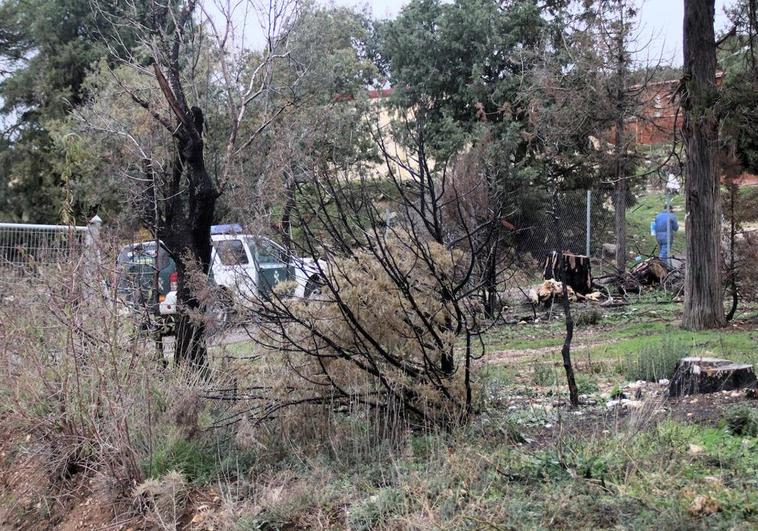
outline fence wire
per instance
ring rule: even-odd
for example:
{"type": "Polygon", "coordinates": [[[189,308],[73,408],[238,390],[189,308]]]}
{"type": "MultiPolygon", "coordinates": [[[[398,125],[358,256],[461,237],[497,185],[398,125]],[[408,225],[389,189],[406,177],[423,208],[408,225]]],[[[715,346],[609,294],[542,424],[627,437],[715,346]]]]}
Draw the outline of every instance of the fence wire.
{"type": "Polygon", "coordinates": [[[33,272],[41,266],[47,266],[69,262],[78,258],[84,251],[88,228],[83,226],[68,226],[4,223],[0,223],[0,274],[7,275],[17,273],[33,272]]]}
{"type": "Polygon", "coordinates": [[[521,222],[514,230],[514,246],[518,254],[523,258],[532,258],[540,262],[553,251],[567,251],[577,254],[598,257],[602,256],[602,246],[604,242],[613,241],[613,210],[609,203],[609,195],[596,191],[575,190],[559,193],[558,200],[557,225],[552,206],[543,204],[530,210],[524,209],[521,222]]]}

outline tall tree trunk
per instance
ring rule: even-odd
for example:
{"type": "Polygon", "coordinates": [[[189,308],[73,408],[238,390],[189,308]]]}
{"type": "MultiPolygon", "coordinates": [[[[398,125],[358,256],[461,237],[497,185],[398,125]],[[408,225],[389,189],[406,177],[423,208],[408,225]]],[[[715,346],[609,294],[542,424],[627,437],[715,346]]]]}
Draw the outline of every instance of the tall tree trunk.
{"type": "Polygon", "coordinates": [[[499,238],[495,237],[495,239],[491,246],[489,255],[487,256],[484,286],[485,295],[485,315],[489,318],[494,318],[499,310],[498,306],[497,285],[497,260],[499,249],[499,238]]]}
{"type": "Polygon", "coordinates": [[[626,246],[626,219],[625,219],[627,207],[627,183],[622,160],[623,155],[623,136],[624,122],[623,117],[618,117],[616,125],[616,136],[615,140],[616,144],[615,149],[616,153],[615,174],[614,203],[615,211],[614,216],[615,238],[616,245],[615,256],[616,267],[619,274],[623,274],[625,271],[627,255],[626,246]]]}
{"type": "Polygon", "coordinates": [[[210,269],[211,248],[210,228],[214,218],[217,192],[205,166],[202,113],[200,109],[192,107],[195,131],[191,133],[182,125],[178,131],[173,183],[170,190],[171,198],[166,203],[166,222],[161,228],[162,237],[176,263],[178,275],[177,303],[180,309],[176,329],[175,364],[187,363],[196,368],[204,367],[207,360],[207,349],[205,341],[205,324],[202,318],[202,302],[197,297],[189,279],[193,270],[198,271],[207,279],[210,269]]]}
{"type": "Polygon", "coordinates": [[[291,219],[292,213],[296,205],[295,198],[296,189],[295,182],[295,177],[292,172],[288,172],[285,176],[285,184],[286,200],[280,222],[280,228],[283,245],[289,254],[292,254],[292,224],[291,219]]]}
{"type": "Polygon", "coordinates": [[[617,60],[616,65],[616,113],[615,136],[615,179],[614,202],[615,210],[614,223],[616,248],[615,257],[616,267],[619,274],[624,274],[627,256],[626,247],[626,222],[625,218],[627,207],[626,153],[625,138],[625,74],[627,69],[625,43],[626,28],[624,24],[624,11],[623,6],[619,13],[619,28],[615,43],[617,60]]]}
{"type": "Polygon", "coordinates": [[[683,327],[689,329],[707,329],[725,326],[725,319],[723,307],[720,262],[720,249],[721,215],[719,176],[716,168],[717,128],[718,123],[716,110],[717,90],[715,83],[716,67],[716,51],[714,29],[714,0],[684,0],[684,70],[685,92],[683,102],[684,114],[683,137],[687,155],[686,204],[686,231],[687,251],[683,327]]]}

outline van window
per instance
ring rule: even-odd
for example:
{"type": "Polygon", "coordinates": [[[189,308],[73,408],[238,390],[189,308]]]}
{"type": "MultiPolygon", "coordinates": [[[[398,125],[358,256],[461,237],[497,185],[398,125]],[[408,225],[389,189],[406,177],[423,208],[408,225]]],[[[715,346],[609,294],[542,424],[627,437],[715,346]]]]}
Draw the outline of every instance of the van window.
{"type": "Polygon", "coordinates": [[[279,247],[274,243],[264,239],[249,239],[249,243],[255,251],[255,258],[259,265],[265,265],[280,264],[287,261],[286,260],[283,249],[279,247]]]}
{"type": "Polygon", "coordinates": [[[223,265],[244,265],[248,264],[248,258],[242,241],[237,239],[232,240],[224,240],[213,242],[214,247],[223,265]]]}

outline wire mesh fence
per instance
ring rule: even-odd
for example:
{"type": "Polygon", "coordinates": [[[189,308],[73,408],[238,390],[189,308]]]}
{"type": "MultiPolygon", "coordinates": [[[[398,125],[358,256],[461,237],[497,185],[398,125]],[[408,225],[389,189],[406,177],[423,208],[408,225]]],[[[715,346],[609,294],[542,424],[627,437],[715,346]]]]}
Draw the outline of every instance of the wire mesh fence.
{"type": "Polygon", "coordinates": [[[41,267],[63,263],[67,263],[80,257],[84,251],[88,234],[88,226],[70,226],[6,223],[0,223],[0,275],[9,276],[33,272],[41,267]]]}
{"type": "Polygon", "coordinates": [[[517,252],[524,258],[530,257],[540,262],[554,251],[566,251],[576,254],[597,257],[602,256],[602,246],[613,230],[613,210],[609,203],[608,194],[592,190],[573,190],[559,193],[557,213],[550,204],[526,213],[521,225],[516,227],[514,233],[514,245],[517,252]]]}

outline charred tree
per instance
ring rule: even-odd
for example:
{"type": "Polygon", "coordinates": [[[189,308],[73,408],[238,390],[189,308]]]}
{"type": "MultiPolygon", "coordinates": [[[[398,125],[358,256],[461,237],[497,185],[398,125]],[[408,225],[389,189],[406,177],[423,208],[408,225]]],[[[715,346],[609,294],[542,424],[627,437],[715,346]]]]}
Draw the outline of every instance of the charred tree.
{"type": "Polygon", "coordinates": [[[716,73],[716,49],[714,29],[714,0],[684,0],[684,92],[682,102],[684,113],[683,137],[687,155],[686,204],[686,228],[687,252],[683,327],[696,330],[722,327],[725,323],[722,299],[720,244],[721,209],[719,176],[716,167],[718,131],[716,73]]]}
{"type": "Polygon", "coordinates": [[[193,267],[207,277],[209,272],[211,255],[210,230],[213,221],[218,193],[205,166],[203,132],[203,113],[198,107],[191,107],[177,125],[175,136],[176,151],[173,168],[173,181],[171,185],[175,192],[167,202],[165,208],[165,220],[159,227],[158,234],[166,244],[176,264],[178,275],[177,301],[183,309],[178,319],[176,331],[175,363],[187,363],[197,367],[205,366],[207,354],[205,342],[205,323],[196,317],[202,305],[191,288],[189,280],[193,267]]]}
{"type": "Polygon", "coordinates": [[[547,280],[552,279],[563,281],[576,292],[584,295],[592,292],[591,262],[589,256],[577,255],[567,252],[560,253],[556,252],[552,252],[547,258],[543,272],[543,278],[547,280]]]}
{"type": "MultiPolygon", "coordinates": [[[[568,295],[568,281],[562,281],[562,303],[565,319],[565,327],[566,333],[562,347],[561,352],[564,369],[566,374],[569,393],[570,403],[572,407],[577,407],[579,403],[578,389],[576,383],[571,357],[571,346],[573,338],[574,327],[574,323],[568,295]]],[[[559,246],[562,246],[563,241],[561,226],[558,193],[557,186],[553,189],[552,200],[552,213],[555,233],[555,237],[559,246]]],[[[567,266],[566,255],[561,252],[560,259],[560,269],[561,275],[565,278],[567,266]]]]}

